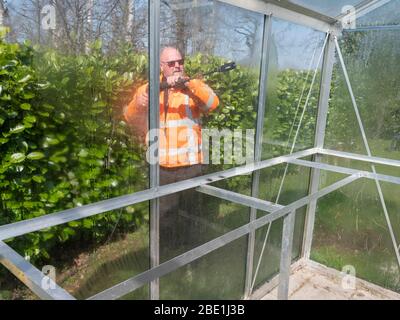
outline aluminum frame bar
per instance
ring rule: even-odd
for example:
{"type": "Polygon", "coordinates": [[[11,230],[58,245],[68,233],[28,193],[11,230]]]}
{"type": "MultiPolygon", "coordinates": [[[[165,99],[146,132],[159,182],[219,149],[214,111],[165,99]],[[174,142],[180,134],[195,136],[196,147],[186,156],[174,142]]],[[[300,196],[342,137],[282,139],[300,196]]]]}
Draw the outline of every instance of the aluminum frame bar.
{"type": "Polygon", "coordinates": [[[120,283],[89,298],[91,300],[100,300],[117,299],[139,288],[155,279],[165,275],[185,265],[190,263],[223,246],[273,221],[285,216],[291,212],[305,205],[313,199],[318,199],[360,178],[359,173],[345,178],[325,188],[320,190],[314,194],[309,195],[294,202],[265,216],[261,217],[254,221],[244,225],[204,244],[186,252],[149,270],[120,283]]]}
{"type": "Polygon", "coordinates": [[[43,279],[46,277],[43,273],[26,260],[18,253],[2,241],[0,241],[0,263],[2,264],[41,299],[50,300],[77,300],[65,290],[57,285],[51,278],[43,279]],[[46,281],[46,286],[44,286],[44,280],[46,281]]]}
{"type": "Polygon", "coordinates": [[[219,188],[212,186],[207,185],[196,188],[196,191],[209,195],[238,204],[246,206],[253,208],[257,210],[261,210],[267,212],[272,212],[279,209],[283,208],[284,206],[268,201],[260,199],[250,196],[242,195],[242,194],[219,188]]]}
{"type": "MultiPolygon", "coordinates": [[[[271,44],[269,40],[271,38],[272,28],[272,16],[264,16],[264,26],[262,48],[262,56],[261,60],[259,86],[259,92],[256,129],[255,150],[254,158],[256,162],[260,161],[262,156],[262,148],[263,132],[265,117],[266,98],[267,96],[266,92],[267,88],[270,52],[271,44]]],[[[245,289],[244,296],[247,297],[251,295],[251,283],[252,279],[254,258],[255,238],[255,232],[250,232],[248,239],[248,243],[246,267],[245,289]]],[[[260,171],[254,171],[252,177],[251,197],[257,198],[259,193],[259,187],[260,171]]],[[[253,206],[250,210],[250,214],[249,218],[250,222],[256,219],[257,211],[253,206]]]]}
{"type": "Polygon", "coordinates": [[[288,300],[289,290],[289,285],[291,266],[292,259],[293,239],[294,234],[295,222],[296,211],[292,211],[291,213],[284,217],[283,226],[281,246],[280,270],[279,275],[279,282],[277,296],[278,300],[288,300]]]}
{"type": "MultiPolygon", "coordinates": [[[[158,148],[159,140],[157,136],[150,134],[155,132],[155,129],[159,129],[160,123],[159,119],[160,115],[159,98],[160,76],[160,38],[159,34],[160,26],[160,0],[150,0],[148,9],[149,31],[149,119],[150,138],[149,141],[150,150],[155,149],[154,153],[150,153],[150,166],[149,171],[150,188],[157,188],[159,185],[159,161],[155,158],[158,153],[158,148]]],[[[155,198],[150,201],[150,266],[155,268],[159,263],[159,234],[160,230],[159,203],[159,198],[155,198]]],[[[159,280],[155,279],[150,285],[150,296],[151,300],[159,300],[159,280]]]]}
{"type": "MultiPolygon", "coordinates": [[[[322,148],[324,144],[325,134],[329,104],[330,93],[335,55],[335,48],[334,37],[336,36],[330,33],[324,55],[322,70],[320,90],[320,95],[318,105],[317,123],[316,126],[314,146],[320,148],[322,148]]],[[[308,206],[306,212],[302,249],[302,256],[307,260],[310,256],[314,227],[316,207],[316,201],[312,201],[308,206]]],[[[313,169],[311,173],[309,189],[309,193],[315,193],[319,188],[320,173],[318,169],[313,169]]],[[[312,157],[315,162],[319,162],[321,157],[317,154],[312,157]]]]}
{"type": "MultiPolygon", "coordinates": [[[[294,150],[300,130],[308,104],[315,81],[317,74],[318,68],[320,64],[325,51],[326,46],[329,39],[329,34],[326,34],[322,48],[319,56],[317,62],[312,79],[309,91],[307,95],[306,100],[304,104],[303,110],[300,117],[290,151],[290,154],[292,154],[294,150]]],[[[263,255],[272,225],[272,222],[268,227],[265,235],[262,248],[259,257],[257,264],[256,270],[252,281],[251,292],[252,290],[262,261],[263,255]]],[[[284,182],[287,174],[289,164],[287,162],[285,168],[282,178],[277,196],[275,202],[279,203],[280,198],[283,187],[284,182]]]]}
{"type": "Polygon", "coordinates": [[[364,171],[355,169],[332,165],[324,163],[308,161],[304,160],[296,159],[294,160],[289,160],[289,163],[302,166],[328,171],[345,174],[355,174],[359,173],[364,177],[368,179],[377,180],[395,184],[400,184],[400,177],[396,177],[388,175],[378,174],[373,173],[368,171],[364,171]]]}
{"type": "Polygon", "coordinates": [[[35,218],[0,226],[0,240],[4,240],[29,233],[77,220],[131,205],[157,198],[182,191],[229,178],[249,173],[283,163],[292,159],[306,157],[314,154],[318,151],[315,147],[288,155],[286,155],[226,170],[162,186],[141,191],[128,195],[113,198],[75,208],[65,210],[35,218]]]}
{"type": "Polygon", "coordinates": [[[360,27],[353,29],[344,29],[343,32],[357,32],[376,31],[399,31],[400,29],[400,25],[384,25],[382,26],[370,26],[360,27]]]}
{"type": "Polygon", "coordinates": [[[283,2],[271,0],[270,1],[252,0],[217,0],[220,2],[228,4],[248,10],[268,15],[272,15],[277,18],[294,23],[312,28],[319,31],[326,32],[332,31],[338,34],[340,30],[337,24],[338,22],[337,18],[330,17],[304,7],[288,2],[283,2]]]}
{"type": "Polygon", "coordinates": [[[398,167],[400,167],[400,161],[398,160],[384,158],[372,156],[363,155],[340,151],[332,150],[330,149],[318,148],[318,154],[333,156],[337,156],[337,157],[355,160],[383,165],[398,167]]]}
{"type": "MultiPolygon", "coordinates": [[[[339,59],[345,78],[346,82],[351,98],[353,106],[356,116],[366,150],[369,157],[372,157],[372,155],[366,135],[359,110],[352,87],[347,70],[339,44],[336,37],[335,40],[335,45],[338,53],[339,59]]],[[[397,260],[399,271],[400,269],[400,253],[398,249],[399,244],[398,244],[391,222],[388,212],[386,204],[381,187],[379,180],[375,179],[376,186],[386,221],[387,224],[397,260]]],[[[372,164],[371,167],[374,174],[376,174],[375,164],[372,164]]]]}
{"type": "Polygon", "coordinates": [[[355,12],[345,13],[342,14],[337,16],[336,19],[339,20],[347,19],[351,17],[355,16],[355,18],[359,18],[379,8],[393,0],[366,0],[368,1],[364,1],[356,6],[355,7],[356,11],[355,12]]]}

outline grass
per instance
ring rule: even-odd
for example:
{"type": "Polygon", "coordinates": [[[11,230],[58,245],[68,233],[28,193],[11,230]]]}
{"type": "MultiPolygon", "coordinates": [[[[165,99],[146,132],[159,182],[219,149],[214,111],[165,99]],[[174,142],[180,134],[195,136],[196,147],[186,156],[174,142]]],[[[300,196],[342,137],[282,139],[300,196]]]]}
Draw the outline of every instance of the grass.
{"type": "MultiPolygon", "coordinates": [[[[400,292],[400,279],[396,261],[374,181],[362,180],[351,184],[319,200],[311,258],[325,265],[341,270],[346,265],[354,265],[358,277],[390,289],[400,292]]],[[[148,231],[147,226],[136,232],[100,246],[95,250],[78,255],[72,259],[73,263],[62,266],[59,273],[59,284],[80,299],[86,298],[148,269],[149,258],[148,239],[148,231]]],[[[161,299],[239,299],[243,297],[247,243],[247,237],[243,237],[161,278],[161,299]]],[[[192,240],[175,245],[166,243],[161,249],[166,256],[174,257],[198,245],[214,238],[247,222],[249,212],[248,208],[204,195],[205,209],[200,221],[191,226],[199,233],[193,233],[192,240]]],[[[281,233],[281,221],[273,224],[256,283],[256,287],[266,281],[275,274],[279,265],[281,233]]],[[[306,195],[309,181],[309,169],[290,166],[279,203],[289,203],[306,195]]],[[[284,168],[282,165],[262,170],[260,181],[260,198],[275,201],[284,168]]],[[[399,195],[400,187],[383,182],[382,188],[396,234],[400,235],[399,195]]],[[[297,216],[293,257],[298,256],[300,252],[305,209],[303,207],[297,216]]],[[[370,165],[361,162],[330,157],[323,157],[326,162],[370,171],[370,165]]],[[[236,182],[230,190],[249,195],[250,191],[250,181],[249,176],[234,178],[236,182]]],[[[371,141],[372,149],[381,148],[379,155],[394,158],[400,158],[400,152],[392,153],[387,151],[387,142],[371,141]]],[[[266,227],[257,230],[254,264],[257,264],[266,231],[266,227]]],[[[148,299],[148,286],[144,286],[122,299],[148,299]]],[[[345,177],[340,174],[330,173],[322,173],[322,187],[345,177]]],[[[398,168],[377,166],[377,171],[399,176],[398,168]]],[[[11,291],[1,290],[2,299],[9,299],[13,297],[11,291]]],[[[177,230],[189,222],[185,217],[177,221],[177,230]]],[[[228,188],[228,184],[222,180],[216,186],[228,188]]],[[[26,288],[23,298],[33,298],[26,288]]],[[[259,217],[264,213],[258,212],[259,217]]]]}
{"type": "MultiPolygon", "coordinates": [[[[400,274],[393,246],[375,182],[372,180],[362,179],[336,191],[319,200],[315,226],[312,259],[326,265],[340,270],[346,265],[354,265],[358,277],[395,291],[400,292],[400,274]]],[[[398,240],[400,235],[400,203],[399,198],[400,186],[392,184],[380,182],[386,205],[394,232],[398,240]]],[[[389,151],[390,141],[378,140],[372,140],[370,144],[372,153],[381,157],[400,159],[400,151],[389,151]]],[[[324,157],[324,162],[341,166],[349,167],[372,172],[370,164],[358,161],[328,157],[324,157]]],[[[324,173],[322,177],[323,186],[328,185],[343,177],[342,175],[331,173],[324,173]]],[[[398,168],[380,165],[376,167],[378,173],[399,176],[398,168]]]]}

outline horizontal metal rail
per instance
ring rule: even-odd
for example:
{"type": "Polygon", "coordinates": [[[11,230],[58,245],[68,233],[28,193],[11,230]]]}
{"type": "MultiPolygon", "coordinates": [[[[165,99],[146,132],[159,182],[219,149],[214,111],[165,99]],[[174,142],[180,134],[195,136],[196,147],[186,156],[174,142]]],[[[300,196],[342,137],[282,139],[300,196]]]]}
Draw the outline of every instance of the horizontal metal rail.
{"type": "Polygon", "coordinates": [[[234,192],[212,186],[206,185],[196,188],[196,191],[209,195],[238,204],[254,208],[262,211],[271,212],[283,208],[283,206],[278,204],[256,198],[249,196],[244,195],[234,192]]]}
{"type": "Polygon", "coordinates": [[[256,0],[219,0],[219,2],[227,3],[233,6],[268,15],[294,23],[306,26],[322,32],[330,32],[338,33],[339,29],[337,25],[338,20],[335,18],[327,16],[307,8],[288,2],[283,2],[275,0],[266,1],[256,0]]]}
{"type": "Polygon", "coordinates": [[[297,165],[329,171],[334,172],[345,174],[359,174],[366,178],[376,180],[397,184],[400,184],[400,177],[395,177],[387,175],[380,174],[376,174],[372,172],[359,170],[322,163],[318,163],[310,161],[302,160],[298,160],[290,160],[289,163],[297,165]]]}
{"type": "Polygon", "coordinates": [[[222,171],[195,178],[182,181],[122,196],[71,209],[65,210],[35,218],[5,225],[0,226],[0,241],[32,232],[92,216],[135,204],[189,189],[198,187],[198,186],[249,173],[279,164],[284,163],[292,159],[300,158],[312,155],[316,153],[316,149],[313,148],[288,155],[278,157],[251,164],[222,171]]]}
{"type": "Polygon", "coordinates": [[[42,299],[51,300],[49,299],[62,300],[75,300],[75,298],[62,288],[55,283],[51,278],[47,277],[19,254],[6,244],[0,240],[0,262],[33,292],[42,299]]]}
{"type": "Polygon", "coordinates": [[[372,156],[356,154],[352,153],[333,150],[328,149],[318,148],[318,154],[327,155],[356,160],[372,163],[386,165],[391,166],[400,167],[400,161],[398,160],[384,158],[372,156]]]}
{"type": "MultiPolygon", "coordinates": [[[[286,206],[240,227],[208,242],[184,253],[151,269],[129,279],[99,293],[89,298],[91,300],[99,300],[118,299],[150,282],[155,279],[163,276],[206,255],[211,252],[216,250],[233,241],[271,222],[283,217],[299,208],[303,207],[311,201],[322,197],[360,178],[360,174],[354,174],[327,187],[315,193],[300,199],[286,206]]],[[[269,203],[266,208],[270,208],[269,203]]]]}
{"type": "Polygon", "coordinates": [[[367,14],[381,7],[386,4],[393,0],[367,0],[360,3],[355,6],[355,12],[343,13],[337,16],[336,19],[339,20],[352,18],[356,18],[358,19],[367,14]]]}
{"type": "Polygon", "coordinates": [[[370,26],[358,27],[354,29],[344,29],[343,32],[356,32],[375,31],[400,31],[400,25],[385,25],[381,26],[370,26]]]}

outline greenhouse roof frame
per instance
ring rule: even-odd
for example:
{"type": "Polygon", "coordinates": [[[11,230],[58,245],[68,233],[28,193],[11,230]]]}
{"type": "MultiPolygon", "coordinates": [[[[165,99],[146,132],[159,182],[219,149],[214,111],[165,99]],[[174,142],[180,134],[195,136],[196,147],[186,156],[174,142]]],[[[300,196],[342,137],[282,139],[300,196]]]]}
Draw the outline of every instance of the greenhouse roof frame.
{"type": "MultiPolygon", "coordinates": [[[[27,220],[0,226],[0,262],[42,299],[75,299],[69,293],[50,280],[51,287],[44,288],[42,284],[46,276],[4,242],[8,239],[98,214],[144,201],[150,201],[150,245],[151,265],[150,269],[96,295],[89,299],[116,299],[150,282],[151,299],[159,299],[158,278],[181,267],[245,235],[249,236],[245,298],[251,294],[252,264],[254,253],[254,231],[280,218],[284,218],[278,298],[287,300],[295,210],[308,205],[302,257],[309,258],[314,224],[316,204],[318,199],[346,185],[362,178],[374,179],[379,186],[379,180],[400,185],[400,177],[377,174],[373,168],[373,172],[369,172],[325,164],[321,162],[322,155],[332,155],[342,158],[359,160],[369,163],[400,167],[400,161],[372,156],[367,147],[368,155],[361,155],[325,149],[324,144],[328,105],[335,51],[341,53],[337,41],[337,36],[341,29],[338,18],[332,18],[289,2],[250,0],[219,0],[222,2],[264,14],[263,50],[259,90],[258,115],[264,115],[266,85],[268,70],[267,53],[270,33],[271,16],[310,27],[328,34],[328,39],[324,54],[316,133],[314,148],[309,149],[270,159],[261,161],[261,137],[263,121],[257,119],[255,163],[163,186],[159,186],[159,168],[158,164],[150,166],[150,188],[139,192],[27,220]],[[252,207],[249,223],[227,233],[166,262],[159,264],[159,197],[185,190],[195,188],[199,192],[252,207]],[[253,180],[252,197],[213,187],[208,184],[244,174],[255,173],[254,178],[262,169],[285,163],[312,168],[309,195],[285,206],[258,199],[257,179],[253,180]],[[349,176],[323,189],[319,189],[319,180],[321,170],[343,173],[349,176]],[[261,210],[271,213],[260,218],[256,218],[256,210],[261,210]],[[300,159],[312,156],[313,162],[300,159]]],[[[159,127],[158,111],[159,100],[159,57],[160,41],[158,32],[160,21],[160,0],[150,0],[149,13],[150,39],[149,37],[150,67],[149,75],[150,83],[150,129],[159,127]]],[[[356,113],[358,109],[343,60],[339,59],[344,70],[356,113]]],[[[386,2],[373,0],[366,2],[357,9],[363,12],[378,2],[386,2]]],[[[361,121],[359,122],[366,146],[368,145],[361,121]]],[[[397,250],[396,238],[392,242],[397,250]]],[[[157,144],[156,138],[150,144],[157,144]]]]}

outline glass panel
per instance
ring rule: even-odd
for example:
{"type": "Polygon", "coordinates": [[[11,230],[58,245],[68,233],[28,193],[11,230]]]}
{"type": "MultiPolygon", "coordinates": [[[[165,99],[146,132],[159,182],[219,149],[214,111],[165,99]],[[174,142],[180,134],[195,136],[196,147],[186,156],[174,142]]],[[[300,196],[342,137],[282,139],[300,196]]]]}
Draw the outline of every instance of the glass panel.
{"type": "MultiPolygon", "coordinates": [[[[187,77],[189,90],[175,87],[161,92],[161,123],[165,121],[166,152],[172,156],[164,163],[160,162],[160,183],[163,185],[240,165],[253,158],[254,142],[264,16],[259,14],[214,1],[200,0],[162,2],[160,35],[162,51],[161,56],[162,81],[169,81],[174,76],[187,77]],[[196,122],[182,139],[175,141],[171,128],[176,125],[176,135],[186,131],[185,125],[178,125],[183,118],[196,122]],[[226,72],[215,72],[216,68],[228,62],[234,62],[237,67],[226,72]],[[188,154],[176,162],[170,161],[174,152],[188,154]],[[194,131],[198,135],[193,146],[190,138],[194,131]],[[206,89],[207,100],[201,94],[201,86],[206,89]],[[172,75],[168,62],[175,63],[172,75]],[[204,132],[212,137],[208,142],[205,137],[204,132]],[[192,157],[185,147],[192,148],[192,157]],[[214,93],[220,103],[215,103],[214,93]]],[[[160,198],[160,261],[165,261],[195,247],[213,239],[248,222],[249,216],[248,208],[202,194],[193,189],[160,198]]],[[[223,273],[224,266],[217,264],[216,255],[212,254],[203,259],[203,263],[194,263],[184,268],[184,274],[177,272],[160,283],[160,295],[167,298],[189,297],[204,297],[202,278],[207,274],[223,273]],[[188,280],[187,273],[194,275],[188,280]],[[181,276],[184,281],[177,281],[181,276]]],[[[218,252],[224,252],[224,259],[237,261],[235,268],[244,272],[246,260],[246,240],[241,245],[235,247],[235,251],[224,248],[218,252]]],[[[250,194],[251,174],[216,184],[234,191],[250,194]]],[[[215,292],[212,297],[239,297],[243,294],[244,276],[227,293],[215,292]]],[[[207,280],[207,286],[214,288],[213,280],[207,280]]]]}
{"type": "MultiPolygon", "coordinates": [[[[148,202],[124,208],[58,226],[27,234],[7,241],[7,244],[32,263],[39,271],[49,267],[54,268],[56,283],[78,299],[86,299],[106,289],[149,269],[149,247],[148,202]]],[[[22,285],[14,286],[16,282],[6,278],[2,286],[2,290],[10,291],[15,299],[28,299],[36,297],[30,290],[22,285]]],[[[147,299],[149,294],[146,286],[125,297],[132,299],[147,299]]]]}
{"type": "MultiPolygon", "coordinates": [[[[178,199],[174,208],[161,207],[160,214],[160,261],[165,261],[218,237],[249,222],[249,208],[197,192],[193,189],[177,194],[178,199]]],[[[195,263],[184,268],[184,275],[178,272],[160,284],[160,293],[165,299],[205,297],[203,291],[205,286],[212,288],[220,286],[220,282],[208,279],[207,284],[202,283],[206,275],[223,275],[228,268],[220,261],[235,261],[235,266],[230,266],[238,272],[245,269],[247,249],[247,242],[243,240],[239,244],[219,250],[220,254],[211,254],[199,264],[195,263]],[[181,276],[185,278],[184,282],[175,280],[181,276]],[[172,288],[176,288],[178,282],[180,289],[175,292],[172,288]],[[189,281],[187,278],[188,273],[193,274],[189,281]]],[[[245,194],[250,194],[251,176],[243,176],[220,182],[214,186],[245,194]]],[[[221,296],[217,296],[220,290],[211,295],[219,299],[226,299],[225,294],[232,298],[232,294],[240,298],[244,291],[233,293],[230,289],[221,296]]],[[[244,286],[244,277],[232,279],[231,283],[236,283],[233,287],[244,286]]],[[[172,203],[171,196],[167,196],[168,201],[160,200],[161,204],[172,203]]]]}
{"type": "Polygon", "coordinates": [[[245,265],[247,250],[247,237],[242,237],[215,251],[165,276],[160,279],[160,286],[161,290],[160,297],[162,299],[242,299],[244,291],[245,265]]]}
{"type": "MultiPolygon", "coordinates": [[[[284,175],[286,164],[281,165],[261,170],[260,179],[260,194],[259,198],[284,205],[289,204],[307,195],[308,191],[310,173],[310,169],[304,167],[289,165],[287,171],[286,175],[284,175]]],[[[262,285],[266,282],[271,279],[271,277],[279,272],[281,243],[282,237],[283,218],[272,223],[270,228],[268,225],[257,230],[256,235],[256,241],[254,257],[254,273],[259,263],[259,270],[254,285],[254,289],[262,285]],[[267,233],[268,235],[267,240],[261,262],[259,262],[262,249],[267,233]]],[[[292,259],[296,260],[301,253],[306,207],[303,207],[297,210],[295,222],[295,231],[293,241],[292,259]]],[[[258,211],[258,217],[264,216],[264,212],[258,211]]]]}
{"type": "Polygon", "coordinates": [[[364,0],[323,0],[325,1],[317,0],[288,0],[291,2],[308,8],[321,13],[328,16],[335,17],[341,14],[343,10],[347,11],[347,9],[342,9],[348,6],[355,6],[362,3],[364,0]]]}
{"type": "Polygon", "coordinates": [[[366,150],[363,141],[361,132],[357,120],[351,98],[342,69],[339,63],[339,58],[337,57],[333,72],[331,90],[331,98],[328,111],[326,133],[324,144],[325,148],[361,154],[366,154],[366,150]]]}
{"type": "Polygon", "coordinates": [[[266,111],[265,117],[263,139],[262,159],[266,159],[281,155],[290,153],[291,148],[295,137],[305,105],[306,107],[295,145],[294,151],[310,148],[314,146],[315,123],[320,85],[320,66],[317,66],[326,34],[314,30],[277,19],[273,19],[269,65],[266,111]],[[314,83],[311,89],[312,78],[317,67],[317,73],[314,83]]]}
{"type": "MultiPolygon", "coordinates": [[[[1,35],[0,46],[0,132],[0,225],[21,221],[138,191],[148,188],[148,167],[144,149],[134,134],[147,124],[145,117],[140,123],[126,111],[138,87],[147,81],[148,60],[147,47],[147,1],[123,1],[112,3],[108,1],[75,1],[75,6],[70,6],[65,2],[57,1],[38,1],[23,0],[6,2],[9,16],[5,21],[10,30],[4,40],[1,35]]],[[[92,218],[93,224],[79,223],[57,227],[43,233],[37,233],[18,238],[18,247],[34,261],[50,261],[60,270],[65,270],[62,254],[81,263],[77,246],[85,253],[90,251],[95,243],[98,253],[108,247],[108,238],[111,232],[110,226],[116,225],[115,233],[120,233],[121,223],[132,226],[122,218],[118,225],[114,218],[121,216],[119,212],[92,218]],[[65,249],[63,253],[57,251],[60,242],[65,249]],[[98,242],[89,241],[85,242],[81,235],[98,242]]],[[[147,205],[137,212],[135,228],[147,231],[142,234],[141,240],[148,241],[147,205]]],[[[95,283],[89,285],[95,291],[108,282],[106,278],[102,284],[96,278],[95,283]]],[[[83,298],[91,289],[83,289],[78,295],[83,298]]],[[[76,291],[86,279],[77,280],[76,291]]],[[[147,118],[147,105],[143,105],[144,112],[147,118]]],[[[133,215],[127,211],[122,217],[133,215]]]]}
{"type": "MultiPolygon", "coordinates": [[[[321,161],[328,164],[349,168],[372,172],[372,164],[367,162],[349,159],[339,157],[331,156],[327,156],[325,155],[321,157],[321,161]]],[[[386,165],[374,164],[377,173],[380,174],[398,177],[400,176],[400,171],[398,167],[386,165]]]]}
{"type": "MultiPolygon", "coordinates": [[[[214,1],[205,0],[179,1],[162,2],[160,35],[162,48],[172,47],[179,50],[178,56],[185,59],[180,71],[174,75],[192,79],[187,84],[193,93],[189,102],[193,118],[199,123],[194,128],[196,153],[192,155],[193,161],[185,160],[184,154],[177,164],[172,162],[172,158],[167,159],[167,163],[161,163],[162,167],[176,167],[201,162],[207,165],[204,172],[218,171],[236,165],[245,164],[245,152],[252,156],[257,103],[263,27],[263,15],[244,10],[214,1]],[[217,96],[219,103],[214,104],[217,98],[202,96],[196,88],[201,80],[217,96]],[[217,67],[229,62],[235,62],[237,67],[227,72],[214,72],[217,67]],[[232,139],[237,133],[240,137],[234,141],[235,146],[242,147],[241,151],[232,150],[232,139]],[[209,100],[211,104],[209,109],[203,107],[209,100]],[[217,142],[221,140],[225,143],[218,147],[217,142]],[[203,160],[198,159],[199,154],[204,156],[203,160]],[[247,140],[250,147],[244,146],[247,140]],[[205,135],[211,139],[206,140],[205,135]]],[[[181,114],[176,115],[174,106],[178,98],[172,97],[173,93],[163,91],[160,97],[164,100],[167,92],[169,105],[165,107],[162,103],[161,115],[167,121],[184,117],[184,103],[180,104],[181,114]]],[[[168,153],[183,152],[182,145],[190,146],[190,140],[180,139],[175,143],[173,134],[165,131],[165,138],[169,144],[168,153]],[[179,150],[171,150],[176,143],[179,150]]],[[[162,78],[170,77],[166,64],[162,62],[162,78]]],[[[177,130],[178,137],[185,129],[180,126],[177,130]]],[[[166,60],[174,58],[162,55],[166,60]]]]}
{"type": "Polygon", "coordinates": [[[368,26],[381,26],[400,25],[400,18],[399,14],[400,8],[400,0],[392,0],[380,7],[361,17],[357,19],[356,24],[357,22],[357,27],[368,26]]]}
{"type": "MultiPolygon", "coordinates": [[[[341,46],[352,87],[354,92],[372,155],[385,158],[400,159],[400,144],[399,109],[400,99],[396,87],[400,80],[399,71],[397,67],[397,62],[400,57],[400,49],[398,45],[400,38],[400,33],[396,31],[369,31],[365,32],[347,33],[341,42],[341,46]]],[[[354,110],[341,68],[338,63],[335,67],[334,79],[331,92],[332,98],[330,104],[327,128],[326,147],[334,149],[366,154],[359,127],[354,110]]]]}
{"type": "MultiPolygon", "coordinates": [[[[323,264],[341,271],[345,267],[354,267],[357,277],[395,291],[400,292],[400,277],[399,268],[387,224],[379,198],[375,181],[367,179],[362,179],[331,193],[318,201],[311,258],[323,264]]],[[[390,221],[397,239],[400,234],[399,224],[400,220],[399,212],[400,204],[398,197],[400,189],[398,185],[381,182],[382,190],[388,211],[390,221]]],[[[335,179],[337,174],[324,173],[321,187],[335,179]]]]}

